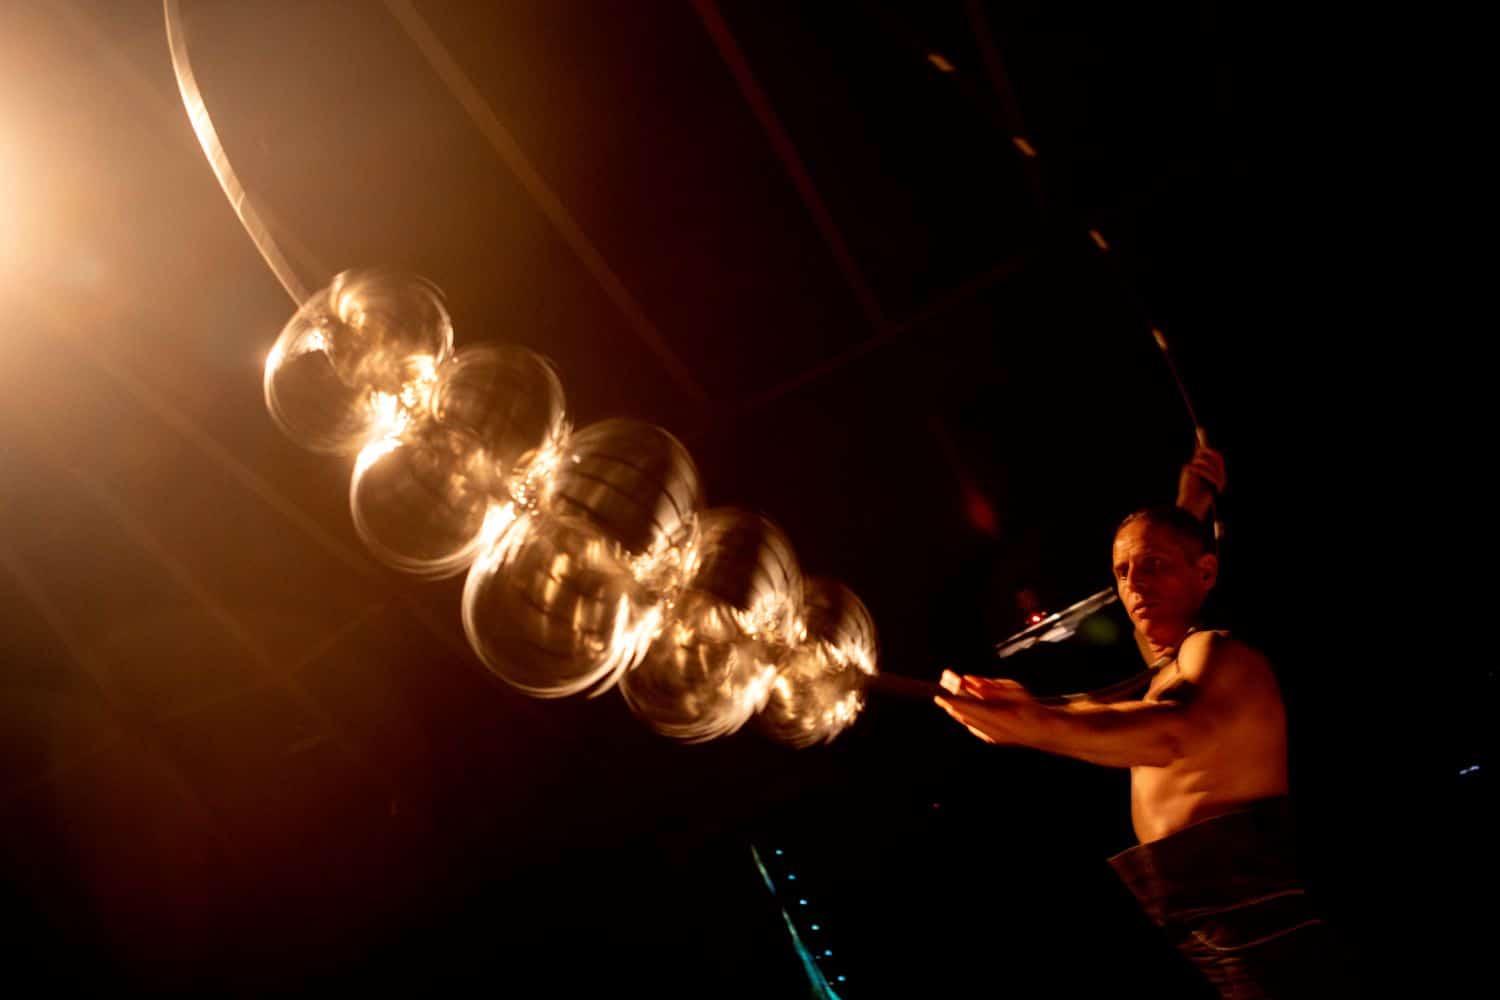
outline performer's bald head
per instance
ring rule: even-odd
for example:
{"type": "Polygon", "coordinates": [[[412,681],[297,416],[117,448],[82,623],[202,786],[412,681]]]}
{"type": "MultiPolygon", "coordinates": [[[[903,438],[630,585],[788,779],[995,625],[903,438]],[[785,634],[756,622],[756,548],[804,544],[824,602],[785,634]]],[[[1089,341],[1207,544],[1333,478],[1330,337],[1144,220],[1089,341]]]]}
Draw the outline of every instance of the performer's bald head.
{"type": "Polygon", "coordinates": [[[1126,516],[1118,525],[1115,533],[1116,537],[1129,525],[1139,523],[1148,524],[1163,531],[1175,539],[1189,557],[1193,558],[1213,550],[1212,536],[1207,525],[1185,509],[1172,505],[1158,505],[1140,509],[1126,516]]]}

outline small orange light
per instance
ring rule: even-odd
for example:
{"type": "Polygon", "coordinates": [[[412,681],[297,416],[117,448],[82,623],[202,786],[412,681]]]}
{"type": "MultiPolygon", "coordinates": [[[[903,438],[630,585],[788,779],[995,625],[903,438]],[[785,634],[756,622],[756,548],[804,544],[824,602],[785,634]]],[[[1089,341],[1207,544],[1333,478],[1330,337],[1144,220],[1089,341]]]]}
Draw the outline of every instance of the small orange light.
{"type": "Polygon", "coordinates": [[[946,73],[954,72],[954,66],[944,57],[940,54],[935,52],[928,55],[928,61],[939,70],[946,73]]]}
{"type": "Polygon", "coordinates": [[[1037,152],[1025,137],[1016,136],[1012,138],[1014,144],[1027,158],[1036,158],[1037,152]]]}

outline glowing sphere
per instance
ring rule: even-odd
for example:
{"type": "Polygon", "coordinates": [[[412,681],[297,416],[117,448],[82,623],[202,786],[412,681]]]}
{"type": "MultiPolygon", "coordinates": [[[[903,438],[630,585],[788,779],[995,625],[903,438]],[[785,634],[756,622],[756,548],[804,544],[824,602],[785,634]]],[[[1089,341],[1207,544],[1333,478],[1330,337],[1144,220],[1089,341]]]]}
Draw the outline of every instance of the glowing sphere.
{"type": "Polygon", "coordinates": [[[657,732],[692,743],[734,733],[761,708],[801,606],[802,580],[790,542],[778,527],[758,514],[718,507],[701,514],[699,532],[685,570],[686,583],[660,636],[651,645],[641,663],[621,678],[620,690],[631,710],[657,732]]]}
{"type": "Polygon", "coordinates": [[[295,442],[318,453],[351,454],[361,450],[371,437],[384,434],[400,411],[415,412],[425,410],[436,370],[452,352],[454,332],[438,290],[422,279],[376,271],[346,271],[337,276],[329,286],[313,294],[285,326],[267,359],[263,383],[267,406],[277,425],[295,442]]]}
{"type": "Polygon", "coordinates": [[[803,579],[792,545],[780,527],[760,514],[732,508],[711,508],[699,517],[697,538],[685,568],[686,586],[711,597],[728,607],[744,633],[771,641],[784,641],[802,611],[803,579]]]}
{"type": "Polygon", "coordinates": [[[484,540],[487,518],[493,534],[496,519],[508,516],[495,492],[498,481],[490,456],[473,435],[426,420],[400,434],[370,443],[360,454],[351,480],[350,505],[356,531],[374,555],[396,569],[434,580],[462,572],[477,555],[484,540]]]}
{"type": "Polygon", "coordinates": [[[584,427],[564,442],[544,489],[541,505],[548,512],[584,519],[618,547],[632,576],[652,589],[666,589],[678,583],[703,499],[696,467],[682,443],[662,428],[633,420],[611,419],[584,427]]]}
{"type": "Polygon", "coordinates": [[[374,440],[361,452],[351,483],[350,501],[356,530],[378,558],[397,569],[434,579],[463,571],[515,510],[509,508],[508,479],[521,455],[556,444],[563,428],[563,390],[550,364],[530,351],[509,344],[464,349],[436,371],[426,409],[403,413],[385,437],[374,440]]]}
{"type": "Polygon", "coordinates": [[[431,405],[432,416],[441,424],[471,432],[482,444],[502,475],[508,474],[524,454],[538,448],[555,444],[565,435],[563,387],[552,365],[539,355],[517,345],[501,344],[464,348],[438,370],[431,405]]]}
{"type": "Polygon", "coordinates": [[[791,649],[770,687],[765,706],[757,717],[760,728],[773,738],[797,748],[831,740],[851,724],[863,708],[866,684],[876,674],[877,650],[874,622],[862,602],[840,582],[822,578],[807,579],[804,597],[805,637],[791,649]]]}
{"type": "Polygon", "coordinates": [[[464,627],[474,651],[492,672],[521,691],[537,697],[561,697],[587,691],[594,696],[612,687],[626,669],[636,664],[660,628],[661,608],[633,577],[621,559],[618,547],[590,522],[574,517],[527,513],[518,518],[474,561],[466,581],[462,607],[464,627]]]}

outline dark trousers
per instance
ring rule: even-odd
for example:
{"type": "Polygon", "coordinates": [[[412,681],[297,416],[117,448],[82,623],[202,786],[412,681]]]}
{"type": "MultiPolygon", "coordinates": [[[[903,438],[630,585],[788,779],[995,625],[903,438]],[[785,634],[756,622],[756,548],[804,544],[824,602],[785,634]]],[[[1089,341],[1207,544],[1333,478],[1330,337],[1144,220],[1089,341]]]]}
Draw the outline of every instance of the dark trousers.
{"type": "Polygon", "coordinates": [[[1233,812],[1192,825],[1165,838],[1137,846],[1110,859],[1111,866],[1154,921],[1227,1000],[1316,997],[1325,1000],[1361,996],[1346,948],[1314,905],[1297,873],[1293,823],[1288,799],[1279,797],[1248,804],[1233,812]]]}

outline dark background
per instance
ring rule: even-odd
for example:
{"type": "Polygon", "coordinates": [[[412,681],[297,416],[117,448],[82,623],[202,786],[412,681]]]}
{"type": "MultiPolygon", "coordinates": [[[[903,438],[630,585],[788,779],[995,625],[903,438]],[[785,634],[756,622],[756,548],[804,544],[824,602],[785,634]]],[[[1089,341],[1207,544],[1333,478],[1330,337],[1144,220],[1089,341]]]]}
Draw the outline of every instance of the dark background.
{"type": "MultiPolygon", "coordinates": [[[[460,344],[512,339],[557,361],[575,426],[618,414],[660,422],[689,444],[713,502],[759,507],[785,526],[807,571],[843,578],[874,612],[885,671],[932,679],[944,665],[995,673],[991,645],[1020,628],[1030,604],[1052,611],[1106,585],[1109,532],[1129,509],[1170,499],[1194,433],[1142,313],[1166,330],[1204,426],[1229,463],[1220,619],[1271,655],[1290,709],[1294,790],[1314,886],[1382,986],[1412,972],[1435,996],[1476,970],[1489,893],[1492,666],[1469,652],[1483,626],[1456,613],[1452,585],[1418,566],[1483,513],[1461,502],[1435,518],[1411,502],[1435,480],[1419,462],[1439,393],[1417,367],[1443,333],[1399,314],[1413,280],[1366,266],[1410,243],[1398,220],[1419,186],[1407,175],[1372,183],[1400,129],[1364,143],[1352,124],[1377,98],[1343,60],[1355,36],[1327,35],[1294,11],[1212,4],[875,3],[421,3],[417,7],[525,161],[497,152],[381,3],[184,3],[198,79],[233,162],[310,288],[347,266],[380,265],[424,273],[446,291],[460,344]]],[[[704,747],[671,745],[631,718],[619,700],[533,702],[488,677],[463,643],[456,581],[417,585],[361,553],[344,506],[349,463],[303,453],[276,433],[260,397],[260,364],[292,308],[225,204],[182,111],[155,2],[6,3],[0,16],[3,396],[0,400],[0,606],[4,675],[0,846],[12,956],[52,981],[183,994],[362,987],[773,997],[807,994],[779,909],[784,906],[841,996],[1203,994],[1102,864],[1131,842],[1125,774],[975,741],[927,704],[879,699],[831,746],[792,752],[749,729],[704,747]],[[754,844],[777,888],[768,894],[750,856],[754,844]]]]}

